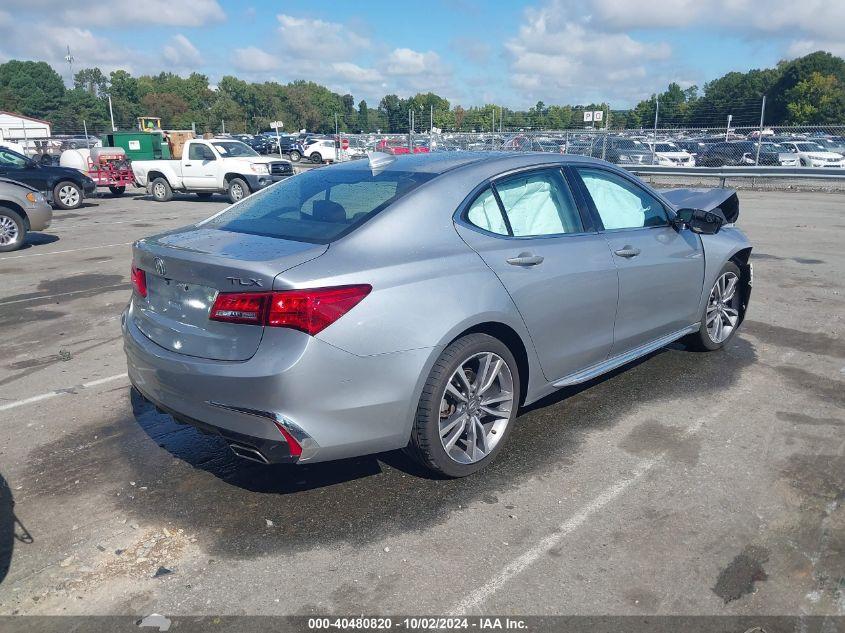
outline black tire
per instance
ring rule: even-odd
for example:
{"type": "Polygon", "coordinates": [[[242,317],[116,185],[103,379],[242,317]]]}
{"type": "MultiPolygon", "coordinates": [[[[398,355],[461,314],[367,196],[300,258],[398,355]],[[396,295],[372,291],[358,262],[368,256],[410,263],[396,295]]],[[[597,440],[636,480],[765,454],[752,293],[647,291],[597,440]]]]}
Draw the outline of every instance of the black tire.
{"type": "Polygon", "coordinates": [[[25,240],[26,234],[26,224],[23,218],[15,211],[4,206],[0,206],[0,252],[8,252],[20,249],[25,240]]]}
{"type": "Polygon", "coordinates": [[[250,189],[247,183],[242,178],[233,178],[228,182],[227,192],[230,202],[233,204],[250,195],[250,189]]]}
{"type": "Polygon", "coordinates": [[[312,163],[319,164],[323,162],[322,156],[317,152],[313,152],[309,157],[312,163]]]}
{"type": "Polygon", "coordinates": [[[171,200],[173,196],[172,188],[166,178],[162,177],[158,177],[153,180],[151,184],[151,192],[154,200],[158,202],[166,202],[171,200]]]}
{"type": "Polygon", "coordinates": [[[70,210],[76,209],[81,206],[83,199],[83,193],[81,188],[75,183],[71,181],[61,181],[53,189],[53,205],[61,209],[70,210]]]}
{"type": "Polygon", "coordinates": [[[741,271],[738,266],[732,262],[727,262],[716,277],[716,282],[727,273],[733,273],[737,278],[736,287],[730,304],[732,309],[736,310],[738,314],[738,321],[726,338],[719,341],[714,340],[707,327],[708,313],[710,305],[710,297],[714,287],[708,290],[708,297],[701,315],[701,324],[698,331],[689,335],[682,340],[689,348],[696,351],[714,351],[722,348],[735,336],[743,318],[742,309],[743,284],[741,271]]]}
{"type": "Polygon", "coordinates": [[[477,333],[465,336],[450,344],[443,352],[435,363],[424,386],[418,406],[410,439],[406,451],[413,459],[437,474],[453,478],[468,476],[483,468],[493,461],[506,442],[512,428],[518,409],[520,389],[520,378],[516,361],[507,346],[499,340],[486,334],[477,333]],[[498,442],[486,456],[473,463],[460,463],[448,455],[440,437],[440,406],[447,384],[454,372],[472,356],[485,352],[491,352],[499,356],[505,363],[510,371],[515,395],[507,423],[498,442]]]}
{"type": "Polygon", "coordinates": [[[121,196],[125,193],[126,187],[124,186],[109,186],[109,189],[113,196],[117,197],[121,196]]]}
{"type": "Polygon", "coordinates": [[[203,200],[210,200],[213,194],[210,192],[196,192],[197,197],[203,200]]]}
{"type": "Polygon", "coordinates": [[[297,150],[292,150],[289,155],[290,160],[293,162],[298,162],[302,159],[302,154],[297,150]]]}

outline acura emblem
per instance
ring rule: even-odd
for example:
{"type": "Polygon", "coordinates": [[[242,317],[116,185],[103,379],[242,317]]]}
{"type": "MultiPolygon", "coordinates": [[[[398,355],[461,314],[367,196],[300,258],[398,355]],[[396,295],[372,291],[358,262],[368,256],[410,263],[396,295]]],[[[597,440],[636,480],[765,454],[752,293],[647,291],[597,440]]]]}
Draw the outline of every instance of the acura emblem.
{"type": "Polygon", "coordinates": [[[154,266],[156,271],[160,276],[164,277],[167,271],[166,266],[164,262],[161,258],[156,257],[154,261],[154,266]]]}

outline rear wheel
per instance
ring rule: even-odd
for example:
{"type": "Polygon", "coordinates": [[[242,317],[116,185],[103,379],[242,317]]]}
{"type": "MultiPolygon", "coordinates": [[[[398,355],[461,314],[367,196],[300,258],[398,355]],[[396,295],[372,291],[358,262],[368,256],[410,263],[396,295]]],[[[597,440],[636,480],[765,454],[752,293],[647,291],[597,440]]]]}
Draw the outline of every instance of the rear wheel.
{"type": "Polygon", "coordinates": [[[124,186],[109,186],[109,189],[112,194],[113,195],[117,197],[121,196],[125,193],[126,187],[124,186]]]}
{"type": "Polygon", "coordinates": [[[479,333],[465,336],[449,345],[440,356],[431,371],[422,392],[408,449],[409,454],[423,465],[437,473],[450,477],[463,477],[482,469],[493,460],[504,444],[517,413],[520,389],[520,379],[515,359],[506,345],[494,337],[479,333]]]}
{"type": "Polygon", "coordinates": [[[170,201],[173,195],[172,190],[167,180],[162,177],[154,179],[151,185],[151,191],[155,201],[163,202],[170,201]]]}
{"type": "Polygon", "coordinates": [[[732,262],[727,262],[720,272],[710,291],[701,321],[700,330],[684,339],[691,348],[701,351],[713,351],[721,348],[735,335],[740,323],[742,301],[741,296],[741,274],[739,268],[732,262]]]}
{"type": "Polygon", "coordinates": [[[0,252],[7,252],[19,249],[23,244],[26,232],[26,226],[22,217],[15,210],[0,206],[0,252]]]}
{"type": "Polygon", "coordinates": [[[53,192],[54,200],[54,204],[60,208],[70,210],[75,209],[81,206],[83,198],[82,191],[78,185],[70,181],[62,181],[55,186],[53,192]]]}
{"type": "Polygon", "coordinates": [[[227,192],[230,202],[234,204],[250,194],[250,189],[246,182],[240,178],[234,178],[229,181],[227,192]]]}

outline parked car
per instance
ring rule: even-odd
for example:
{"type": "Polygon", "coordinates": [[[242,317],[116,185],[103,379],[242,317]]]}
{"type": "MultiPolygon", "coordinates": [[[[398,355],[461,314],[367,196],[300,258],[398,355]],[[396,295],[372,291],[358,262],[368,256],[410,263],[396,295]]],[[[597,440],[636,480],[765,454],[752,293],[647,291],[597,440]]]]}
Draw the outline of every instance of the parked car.
{"type": "Polygon", "coordinates": [[[337,149],[335,141],[330,139],[314,139],[311,143],[303,146],[303,155],[307,156],[313,163],[335,162],[337,158],[337,149]]]}
{"type": "Polygon", "coordinates": [[[808,141],[797,142],[793,141],[788,141],[780,144],[788,151],[797,155],[801,166],[806,167],[845,167],[845,156],[838,153],[829,151],[817,143],[808,141]]]}
{"type": "Polygon", "coordinates": [[[697,166],[715,167],[728,166],[752,166],[756,164],[764,166],[780,166],[780,159],[779,152],[771,150],[764,142],[759,151],[759,162],[757,156],[757,143],[752,141],[730,141],[712,144],[703,152],[696,157],[697,166]]]}
{"type": "Polygon", "coordinates": [[[597,140],[591,152],[593,156],[601,156],[603,151],[606,161],[622,165],[648,165],[657,163],[654,154],[649,146],[637,139],[610,136],[607,140],[606,144],[597,140]]]}
{"type": "Polygon", "coordinates": [[[0,178],[0,252],[7,252],[19,249],[23,245],[28,231],[40,231],[49,227],[52,220],[52,210],[45,196],[35,188],[7,178],[0,178]]]}
{"type": "Polygon", "coordinates": [[[246,140],[239,139],[250,147],[259,154],[270,154],[274,148],[272,140],[262,135],[257,135],[246,140]]]}
{"type": "Polygon", "coordinates": [[[226,193],[232,203],[236,202],[256,191],[293,175],[291,162],[261,156],[241,141],[213,139],[209,140],[194,139],[187,141],[183,149],[181,160],[158,160],[132,161],[132,168],[138,185],[146,188],[156,201],[169,201],[175,191],[196,193],[200,198],[208,198],[214,193],[226,193]]]}
{"type": "MultiPolygon", "coordinates": [[[[375,147],[375,151],[395,155],[411,154],[407,140],[391,138],[389,139],[382,139],[378,141],[375,147]]],[[[414,143],[413,154],[422,154],[430,152],[428,145],[414,143]]]]}
{"type": "Polygon", "coordinates": [[[656,163],[659,165],[685,167],[694,167],[696,163],[694,157],[688,152],[680,148],[674,142],[657,142],[652,147],[657,159],[656,163]]]}
{"type": "Polygon", "coordinates": [[[224,437],[237,455],[257,461],[309,463],[403,448],[431,470],[453,477],[468,475],[490,463],[506,443],[518,410],[565,386],[582,383],[682,338],[696,349],[715,350],[729,342],[744,318],[751,289],[750,243],[733,224],[740,210],[736,193],[726,189],[656,191],[621,168],[593,159],[559,154],[450,152],[428,156],[372,157],[306,172],[269,188],[200,223],[135,242],[131,274],[135,289],[122,321],[129,377],[138,393],[177,419],[224,437]]]}
{"type": "Polygon", "coordinates": [[[305,155],[305,148],[298,138],[293,136],[285,135],[286,136],[273,137],[274,151],[281,151],[282,154],[288,156],[292,162],[298,162],[305,155]]]}
{"type": "Polygon", "coordinates": [[[0,176],[27,184],[43,194],[52,206],[62,209],[75,209],[81,206],[84,198],[95,193],[96,185],[94,181],[80,171],[72,168],[57,166],[34,160],[7,148],[0,148],[0,176]]]}

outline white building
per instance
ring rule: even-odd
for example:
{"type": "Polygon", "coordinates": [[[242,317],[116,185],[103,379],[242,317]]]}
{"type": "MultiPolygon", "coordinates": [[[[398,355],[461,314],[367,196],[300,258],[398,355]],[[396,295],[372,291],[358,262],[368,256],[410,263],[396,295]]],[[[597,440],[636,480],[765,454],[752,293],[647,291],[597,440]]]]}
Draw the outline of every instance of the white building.
{"type": "Polygon", "coordinates": [[[51,124],[46,121],[26,116],[4,111],[0,111],[0,140],[15,141],[21,142],[25,140],[40,139],[51,137],[51,124]]]}

